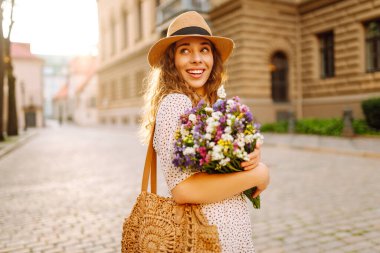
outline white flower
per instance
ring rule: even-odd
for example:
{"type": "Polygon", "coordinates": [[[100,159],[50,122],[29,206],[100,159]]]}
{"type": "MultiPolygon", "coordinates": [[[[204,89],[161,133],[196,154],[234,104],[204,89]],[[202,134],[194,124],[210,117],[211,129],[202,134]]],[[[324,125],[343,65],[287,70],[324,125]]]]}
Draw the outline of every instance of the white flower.
{"type": "Polygon", "coordinates": [[[227,105],[231,106],[235,104],[235,103],[232,99],[228,99],[230,100],[227,100],[227,105]]]}
{"type": "Polygon", "coordinates": [[[219,112],[213,112],[212,114],[212,118],[216,119],[214,120],[219,120],[222,115],[222,113],[218,111],[219,112]]]}
{"type": "Polygon", "coordinates": [[[230,134],[232,132],[231,127],[226,127],[224,130],[224,131],[226,134],[230,134]]]}
{"type": "Polygon", "coordinates": [[[221,166],[225,166],[230,162],[230,158],[227,157],[227,158],[221,160],[219,163],[221,166]]]}
{"type": "Polygon", "coordinates": [[[247,135],[244,137],[245,143],[252,143],[253,142],[255,138],[254,139],[254,135],[250,135],[252,134],[248,135],[247,135]]]}
{"type": "Polygon", "coordinates": [[[215,143],[214,142],[210,142],[209,145],[210,147],[214,147],[215,145],[215,143]]]}
{"type": "Polygon", "coordinates": [[[209,118],[208,120],[207,118],[207,124],[206,131],[207,133],[211,133],[221,124],[217,121],[213,120],[210,120],[213,118],[209,118]]]}
{"type": "Polygon", "coordinates": [[[189,119],[192,123],[196,123],[196,116],[194,114],[190,114],[189,117],[189,119]]]}
{"type": "Polygon", "coordinates": [[[210,134],[211,133],[214,131],[214,127],[212,125],[208,125],[206,128],[206,132],[210,134]]]}
{"type": "Polygon", "coordinates": [[[207,140],[211,140],[211,134],[210,133],[206,133],[204,136],[205,139],[207,140]]]}
{"type": "Polygon", "coordinates": [[[243,148],[245,144],[245,135],[242,133],[238,133],[237,136],[236,141],[235,141],[240,148],[243,148]]]}
{"type": "Polygon", "coordinates": [[[189,135],[189,131],[185,129],[183,125],[182,125],[180,130],[181,132],[181,134],[183,137],[187,137],[185,136],[189,135]]]}
{"type": "Polygon", "coordinates": [[[215,123],[215,119],[212,117],[209,118],[208,117],[206,121],[207,125],[211,125],[214,121],[215,123]]]}
{"type": "Polygon", "coordinates": [[[215,145],[213,148],[211,156],[212,160],[212,161],[219,160],[223,159],[224,157],[223,152],[222,154],[223,147],[218,145],[215,145]]]}
{"type": "Polygon", "coordinates": [[[195,149],[191,147],[187,147],[183,152],[184,155],[195,154],[195,149]]]}
{"type": "Polygon", "coordinates": [[[262,134],[258,133],[257,133],[253,135],[253,139],[256,139],[256,142],[260,144],[261,145],[263,144],[264,140],[264,136],[262,134]]]}
{"type": "Polygon", "coordinates": [[[213,108],[209,107],[206,107],[205,110],[207,112],[211,112],[212,113],[213,112],[213,108]]]}
{"type": "Polygon", "coordinates": [[[229,134],[222,134],[221,139],[223,139],[223,140],[232,142],[234,140],[232,136],[229,134]]]}
{"type": "Polygon", "coordinates": [[[217,92],[217,96],[220,98],[225,99],[226,97],[226,93],[224,87],[224,85],[222,85],[218,88],[217,92]]]}
{"type": "Polygon", "coordinates": [[[249,157],[247,152],[245,152],[243,148],[241,149],[239,149],[233,152],[234,155],[237,155],[235,156],[246,161],[249,161],[249,157]]]}

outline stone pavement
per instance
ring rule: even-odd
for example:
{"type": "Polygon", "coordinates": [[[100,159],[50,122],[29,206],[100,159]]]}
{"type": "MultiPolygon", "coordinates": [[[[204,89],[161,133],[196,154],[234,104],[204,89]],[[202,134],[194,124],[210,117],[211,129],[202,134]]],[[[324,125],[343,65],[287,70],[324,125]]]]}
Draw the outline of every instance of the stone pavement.
{"type": "Polygon", "coordinates": [[[0,157],[1,157],[9,153],[13,150],[20,146],[25,142],[30,139],[37,134],[39,130],[34,128],[25,131],[21,130],[19,131],[19,135],[17,136],[12,136],[8,137],[6,141],[2,142],[0,142],[0,157]]]}
{"type": "MultiPolygon", "coordinates": [[[[86,128],[67,126],[60,127],[56,126],[40,130],[37,134],[0,159],[0,253],[11,252],[21,253],[26,252],[66,253],[84,252],[95,253],[120,252],[120,238],[123,219],[129,212],[140,190],[141,176],[146,148],[138,142],[135,131],[128,129],[86,128]]],[[[262,195],[262,208],[258,210],[251,209],[255,245],[258,253],[305,252],[380,252],[380,172],[380,159],[374,156],[366,157],[350,153],[328,152],[319,148],[323,152],[307,149],[291,148],[285,140],[284,145],[277,145],[266,133],[266,143],[262,149],[263,159],[271,169],[271,185],[262,195]]],[[[165,194],[165,184],[159,172],[159,194],[165,194]]]]}

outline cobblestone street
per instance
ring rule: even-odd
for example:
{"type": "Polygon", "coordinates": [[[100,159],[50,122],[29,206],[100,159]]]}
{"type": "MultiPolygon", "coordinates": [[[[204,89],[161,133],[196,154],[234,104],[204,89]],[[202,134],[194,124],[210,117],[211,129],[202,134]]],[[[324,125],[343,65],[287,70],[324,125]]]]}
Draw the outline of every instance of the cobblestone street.
{"type": "MultiPolygon", "coordinates": [[[[32,253],[36,252],[53,253],[74,253],[79,252],[98,253],[120,252],[121,229],[124,217],[128,214],[140,190],[141,177],[146,149],[138,142],[136,132],[128,129],[94,128],[83,128],[71,126],[45,128],[20,147],[0,159],[0,252],[32,253]]],[[[352,252],[369,253],[380,252],[380,159],[321,153],[263,145],[263,160],[271,167],[271,184],[269,189],[262,194],[262,210],[251,210],[255,244],[258,253],[305,252],[352,252]]],[[[165,194],[165,185],[159,173],[159,193],[165,194]]]]}

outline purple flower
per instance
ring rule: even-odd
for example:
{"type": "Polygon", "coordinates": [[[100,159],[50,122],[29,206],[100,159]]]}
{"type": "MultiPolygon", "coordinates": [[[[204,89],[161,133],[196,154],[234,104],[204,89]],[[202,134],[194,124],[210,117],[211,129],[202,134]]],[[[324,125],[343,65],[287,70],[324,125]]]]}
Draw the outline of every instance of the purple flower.
{"type": "Polygon", "coordinates": [[[253,118],[253,116],[251,112],[249,111],[248,110],[245,114],[246,118],[248,122],[252,122],[253,118]]]}
{"type": "Polygon", "coordinates": [[[213,108],[214,112],[215,111],[225,112],[226,105],[226,101],[221,99],[218,99],[215,104],[214,104],[212,108],[213,108]]]}

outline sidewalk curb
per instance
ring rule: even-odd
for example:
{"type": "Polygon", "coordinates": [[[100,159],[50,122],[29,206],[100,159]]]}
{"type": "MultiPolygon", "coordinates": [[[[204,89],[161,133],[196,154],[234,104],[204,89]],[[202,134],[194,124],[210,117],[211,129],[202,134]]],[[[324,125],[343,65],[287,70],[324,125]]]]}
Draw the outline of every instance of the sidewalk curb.
{"type": "Polygon", "coordinates": [[[39,131],[33,131],[32,133],[28,133],[26,134],[14,143],[7,145],[4,148],[0,149],[0,159],[8,154],[19,147],[20,147],[28,141],[34,137],[39,134],[39,131]]]}
{"type": "Polygon", "coordinates": [[[265,143],[265,145],[273,147],[289,148],[293,149],[309,151],[323,153],[335,154],[346,155],[361,157],[371,158],[380,159],[380,153],[371,152],[363,151],[358,151],[338,150],[333,148],[319,147],[298,146],[298,145],[279,144],[271,143],[265,143]]]}

